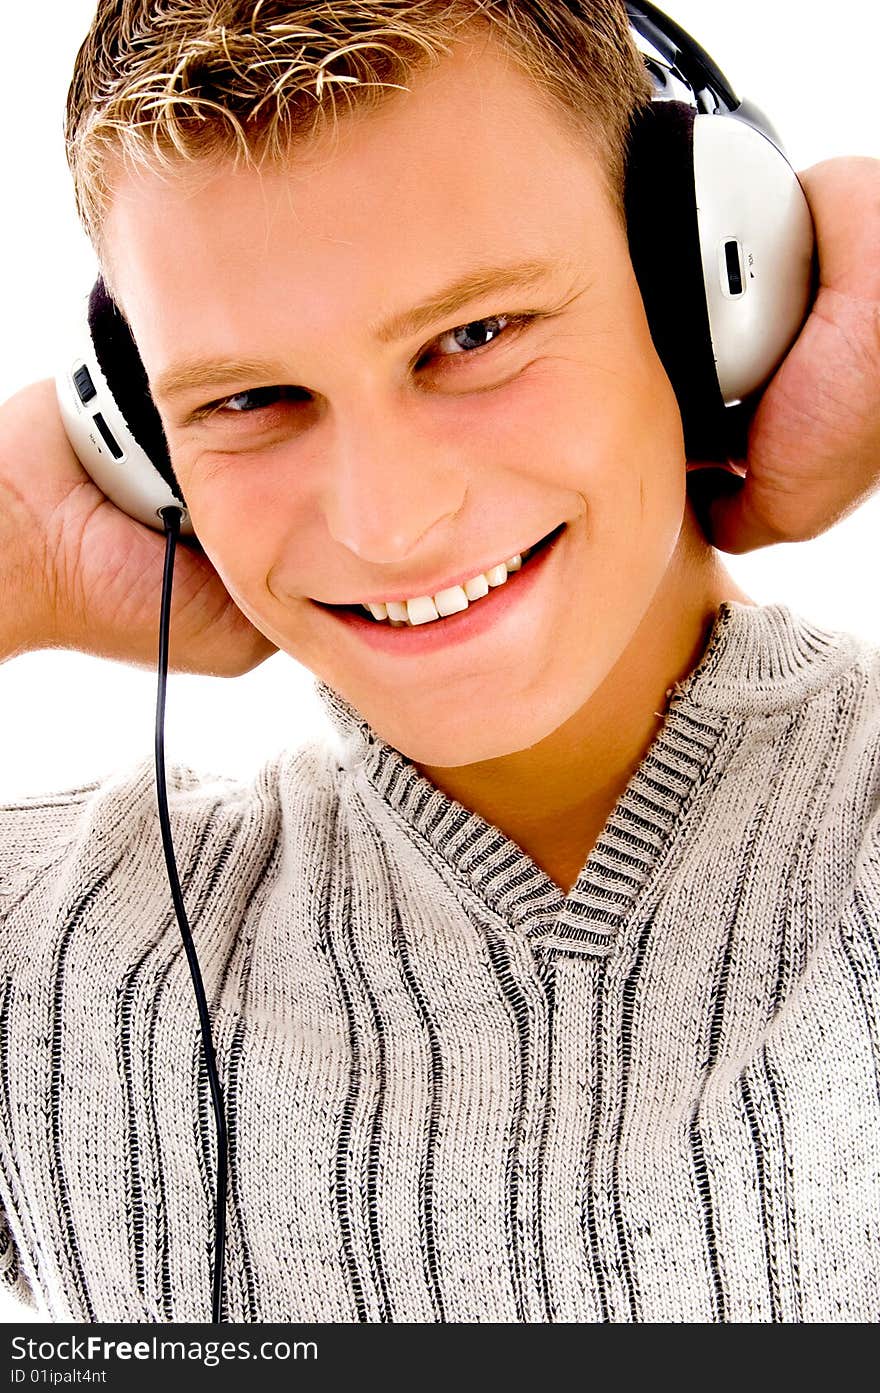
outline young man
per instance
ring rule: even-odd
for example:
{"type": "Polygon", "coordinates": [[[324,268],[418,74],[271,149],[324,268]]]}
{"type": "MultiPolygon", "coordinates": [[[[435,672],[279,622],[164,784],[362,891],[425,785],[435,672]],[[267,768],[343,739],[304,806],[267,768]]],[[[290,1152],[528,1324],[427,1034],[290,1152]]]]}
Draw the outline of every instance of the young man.
{"type": "MultiPolygon", "coordinates": [[[[196,533],[231,599],[267,647],[282,648],[315,672],[338,742],[280,753],[249,786],[171,771],[171,812],[181,880],[210,1002],[230,1133],[226,1318],[239,1321],[865,1320],[877,1317],[876,933],[880,927],[880,654],[850,636],[826,632],[781,605],[757,606],[729,578],[688,501],[680,413],[650,336],[628,253],[620,197],[626,127],[648,89],[618,5],[585,6],[581,20],[543,6],[381,5],[325,8],[311,17],[283,6],[231,7],[224,30],[209,28],[209,6],[179,0],[139,29],[136,8],[102,4],[71,87],[71,153],[81,208],[142,355],[196,533]],[[233,134],[277,105],[263,167],[234,160],[233,134]],[[331,89],[352,104],[332,123],[315,100],[331,89]]],[[[56,1319],[204,1320],[210,1289],[214,1143],[197,1023],[162,859],[150,764],[99,785],[3,811],[2,1188],[18,1272],[56,1319]]],[[[89,568],[122,566],[120,516],[81,480],[79,502],[47,525],[52,620],[33,621],[30,646],[86,633],[94,595],[89,568]],[[76,586],[56,561],[78,555],[76,586]]]]}

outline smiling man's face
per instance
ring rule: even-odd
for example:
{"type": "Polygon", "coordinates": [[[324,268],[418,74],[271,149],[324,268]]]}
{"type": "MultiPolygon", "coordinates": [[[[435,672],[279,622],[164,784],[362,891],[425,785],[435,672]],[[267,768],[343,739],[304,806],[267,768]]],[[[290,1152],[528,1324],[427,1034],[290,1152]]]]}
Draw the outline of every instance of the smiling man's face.
{"type": "Polygon", "coordinates": [[[686,626],[708,553],[686,499],[682,429],[674,395],[653,348],[626,241],[592,149],[578,142],[494,41],[463,45],[376,112],[341,120],[336,144],[326,138],[277,168],[234,172],[228,163],[168,182],[148,173],[120,180],[106,230],[114,277],[145,363],[196,533],[237,605],[265,635],[343,695],[386,740],[423,765],[460,766],[532,747],[583,709],[657,611],[686,626]],[[330,607],[420,597],[454,589],[559,530],[558,539],[462,610],[430,623],[399,627],[330,607]],[[406,314],[479,271],[495,273],[496,289],[463,289],[409,323],[406,314]],[[202,359],[235,360],[241,365],[198,381],[180,369],[202,359]]]}

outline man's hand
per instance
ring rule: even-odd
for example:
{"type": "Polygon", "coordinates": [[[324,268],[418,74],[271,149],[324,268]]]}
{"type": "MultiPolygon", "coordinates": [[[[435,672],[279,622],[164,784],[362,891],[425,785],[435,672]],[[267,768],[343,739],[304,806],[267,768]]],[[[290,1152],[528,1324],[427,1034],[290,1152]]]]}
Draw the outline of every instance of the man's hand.
{"type": "MultiPolygon", "coordinates": [[[[0,661],[40,648],[68,648],[142,666],[155,667],[159,600],[166,552],[165,535],[129,517],[104,496],[80,464],[70,444],[63,425],[52,378],[26,386],[0,407],[0,661]]],[[[176,550],[172,603],[169,666],[172,671],[230,677],[248,673],[278,650],[239,610],[207,556],[185,538],[176,550]]]]}
{"type": "MultiPolygon", "coordinates": [[[[763,394],[749,429],[746,460],[730,461],[729,487],[705,497],[700,480],[694,498],[710,542],[722,551],[738,554],[780,542],[795,542],[816,537],[847,516],[880,487],[880,159],[846,157],[821,162],[800,175],[817,231],[820,283],[817,300],[799,336],[763,394]]],[[[725,475],[703,475],[723,484],[725,475]]]]}

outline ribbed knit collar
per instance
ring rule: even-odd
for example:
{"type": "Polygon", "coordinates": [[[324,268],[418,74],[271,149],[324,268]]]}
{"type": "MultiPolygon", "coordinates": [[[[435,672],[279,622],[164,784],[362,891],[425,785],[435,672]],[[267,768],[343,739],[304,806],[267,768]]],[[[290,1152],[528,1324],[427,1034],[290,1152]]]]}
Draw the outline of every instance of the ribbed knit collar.
{"type": "Polygon", "coordinates": [[[617,931],[669,847],[685,803],[710,766],[715,749],[728,726],[797,706],[852,663],[856,641],[849,635],[823,629],[782,604],[752,605],[724,600],[716,616],[701,658],[685,679],[672,687],[661,727],[613,809],[598,840],[568,895],[510,838],[437,788],[400,752],[381,739],[354,708],[319,679],[316,690],[342,744],[341,758],[379,817],[390,814],[404,820],[412,836],[432,856],[438,855],[483,907],[533,940],[568,951],[601,957],[611,952],[617,931]]]}

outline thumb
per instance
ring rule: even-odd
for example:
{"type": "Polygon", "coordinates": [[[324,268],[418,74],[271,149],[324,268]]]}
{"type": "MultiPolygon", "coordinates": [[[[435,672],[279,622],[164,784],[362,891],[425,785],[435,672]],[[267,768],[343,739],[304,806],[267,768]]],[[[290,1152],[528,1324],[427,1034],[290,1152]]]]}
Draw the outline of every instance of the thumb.
{"type": "Polygon", "coordinates": [[[777,532],[769,526],[754,506],[755,486],[749,486],[748,477],[738,471],[743,467],[731,462],[727,465],[689,467],[687,479],[688,497],[707,540],[718,549],[731,553],[742,553],[781,541],[777,532]]]}
{"type": "Polygon", "coordinates": [[[786,540],[766,519],[766,514],[755,505],[756,492],[747,479],[726,475],[724,481],[713,495],[707,499],[705,506],[709,539],[716,548],[730,554],[742,554],[786,540]]]}

